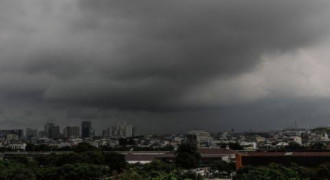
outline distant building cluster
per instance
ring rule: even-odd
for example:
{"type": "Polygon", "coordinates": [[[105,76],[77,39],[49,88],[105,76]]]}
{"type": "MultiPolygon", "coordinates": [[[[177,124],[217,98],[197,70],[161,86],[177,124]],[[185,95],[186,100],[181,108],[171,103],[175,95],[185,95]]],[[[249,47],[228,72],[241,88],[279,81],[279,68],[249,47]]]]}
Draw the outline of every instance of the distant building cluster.
{"type": "Polygon", "coordinates": [[[102,136],[105,137],[130,137],[134,136],[134,133],[135,129],[134,129],[132,124],[129,124],[125,122],[117,122],[116,125],[112,126],[111,127],[106,129],[102,131],[102,136]]]}
{"type": "Polygon", "coordinates": [[[22,129],[0,130],[0,148],[5,148],[5,150],[24,151],[29,143],[36,145],[41,145],[52,148],[57,149],[65,148],[67,150],[83,142],[106,151],[121,151],[125,156],[127,163],[149,163],[153,160],[158,159],[169,162],[173,162],[175,158],[175,150],[183,143],[188,143],[196,145],[201,155],[201,165],[206,166],[220,160],[227,162],[235,162],[237,168],[243,167],[249,165],[264,165],[271,162],[276,162],[286,165],[294,162],[298,164],[320,164],[321,162],[328,161],[330,157],[330,152],[324,152],[330,149],[330,128],[302,129],[291,129],[263,132],[245,132],[237,133],[232,130],[223,132],[213,133],[201,130],[194,130],[187,133],[159,135],[144,135],[136,136],[136,129],[132,124],[125,122],[118,122],[111,126],[103,129],[101,137],[96,135],[91,121],[82,121],[80,126],[68,126],[64,127],[62,133],[59,126],[53,123],[46,123],[42,131],[30,128],[26,128],[25,136],[22,129]],[[293,151],[298,149],[298,152],[293,151]]]}
{"type": "Polygon", "coordinates": [[[62,147],[69,146],[85,141],[93,145],[97,146],[109,144],[113,145],[117,145],[119,144],[118,140],[114,140],[114,139],[131,137],[134,136],[134,129],[133,125],[125,122],[118,122],[114,125],[102,131],[102,136],[95,136],[95,130],[92,125],[92,121],[82,121],[80,126],[67,126],[63,128],[61,133],[60,126],[49,122],[45,123],[44,128],[39,131],[36,129],[30,128],[26,128],[25,135],[22,129],[0,130],[0,140],[2,140],[0,143],[0,148],[3,147],[13,149],[25,149],[26,143],[41,144],[54,145],[58,147],[62,147]],[[94,139],[100,139],[104,139],[102,141],[94,139]],[[104,138],[107,138],[106,141],[104,138]]]}

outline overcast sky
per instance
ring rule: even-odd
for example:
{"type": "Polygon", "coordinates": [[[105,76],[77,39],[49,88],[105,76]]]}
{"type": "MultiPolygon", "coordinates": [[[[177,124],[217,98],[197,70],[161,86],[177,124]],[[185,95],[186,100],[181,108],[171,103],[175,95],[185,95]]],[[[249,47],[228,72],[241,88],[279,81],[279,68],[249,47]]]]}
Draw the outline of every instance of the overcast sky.
{"type": "Polygon", "coordinates": [[[62,127],[68,125],[80,125],[81,120],[91,120],[98,132],[118,121],[127,121],[137,126],[139,133],[152,133],[185,132],[191,129],[205,129],[213,132],[234,129],[238,131],[265,130],[292,127],[296,124],[301,127],[330,126],[330,2],[314,0],[243,0],[141,0],[137,1],[119,0],[12,0],[0,1],[0,129],[34,127],[40,130],[45,122],[55,122],[62,127]]]}

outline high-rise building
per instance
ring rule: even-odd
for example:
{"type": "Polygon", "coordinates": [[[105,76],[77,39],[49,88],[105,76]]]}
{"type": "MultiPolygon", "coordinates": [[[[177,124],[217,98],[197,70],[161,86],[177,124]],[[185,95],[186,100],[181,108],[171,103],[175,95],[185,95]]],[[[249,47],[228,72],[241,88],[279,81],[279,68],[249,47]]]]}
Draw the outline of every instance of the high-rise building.
{"type": "Polygon", "coordinates": [[[45,136],[51,139],[59,139],[61,137],[60,130],[59,126],[55,126],[54,123],[46,123],[44,127],[45,129],[45,136]]]}
{"type": "Polygon", "coordinates": [[[44,127],[46,136],[49,138],[51,138],[52,128],[55,126],[54,123],[46,123],[44,127]]]}
{"type": "Polygon", "coordinates": [[[38,134],[37,129],[26,128],[26,137],[27,139],[36,138],[37,136],[37,132],[38,134]]]}
{"type": "Polygon", "coordinates": [[[112,136],[121,137],[132,137],[133,135],[133,126],[132,124],[128,124],[125,122],[118,122],[116,125],[111,127],[111,134],[112,136]]]}
{"type": "Polygon", "coordinates": [[[59,126],[56,126],[52,127],[50,131],[50,135],[48,137],[52,139],[59,139],[61,137],[60,130],[59,126]]]}
{"type": "Polygon", "coordinates": [[[68,138],[69,137],[73,138],[73,137],[75,138],[80,137],[80,131],[79,127],[72,127],[68,126],[63,129],[63,133],[64,137],[68,138]]]}
{"type": "Polygon", "coordinates": [[[86,138],[95,136],[94,135],[94,132],[92,128],[92,125],[90,121],[83,121],[82,124],[82,135],[81,133],[82,138],[86,138]]]}

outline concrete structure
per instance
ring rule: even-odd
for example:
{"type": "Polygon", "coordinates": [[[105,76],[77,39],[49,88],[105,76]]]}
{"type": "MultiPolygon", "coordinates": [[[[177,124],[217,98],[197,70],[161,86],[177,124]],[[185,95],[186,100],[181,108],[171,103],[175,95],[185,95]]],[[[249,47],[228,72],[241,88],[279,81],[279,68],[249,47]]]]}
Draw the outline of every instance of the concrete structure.
{"type": "MultiPolygon", "coordinates": [[[[173,151],[155,151],[145,152],[141,151],[143,152],[118,152],[124,154],[127,162],[130,163],[143,163],[141,164],[149,163],[156,159],[163,160],[167,162],[174,162],[175,158],[175,152],[173,151]]],[[[236,159],[235,158],[236,151],[226,149],[214,148],[201,148],[198,150],[201,155],[201,160],[200,165],[203,166],[208,166],[214,163],[214,162],[223,160],[227,162],[230,162],[236,159]]]]}
{"type": "Polygon", "coordinates": [[[20,140],[23,136],[23,130],[21,129],[13,129],[11,130],[0,130],[0,137],[2,138],[6,138],[8,134],[16,134],[20,140]]]}
{"type": "Polygon", "coordinates": [[[116,125],[111,127],[111,136],[120,137],[132,137],[134,135],[133,132],[133,126],[132,124],[128,124],[125,122],[118,122],[116,125]]]}
{"type": "Polygon", "coordinates": [[[82,138],[86,138],[93,137],[94,135],[94,130],[93,132],[91,121],[83,121],[82,124],[82,132],[81,134],[82,138]]]}
{"type": "Polygon", "coordinates": [[[44,127],[46,137],[50,138],[52,137],[50,137],[52,132],[51,132],[53,127],[55,126],[54,123],[46,123],[44,127]]]}
{"type": "Polygon", "coordinates": [[[187,136],[187,140],[189,143],[193,143],[197,144],[197,147],[212,147],[216,146],[215,142],[213,138],[214,137],[211,137],[210,133],[205,131],[196,130],[194,131],[190,131],[187,136]]]}
{"type": "Polygon", "coordinates": [[[7,134],[6,139],[8,141],[18,141],[19,137],[17,134],[11,133],[9,134],[7,134]]]}
{"type": "Polygon", "coordinates": [[[302,145],[302,141],[301,137],[297,136],[293,136],[295,137],[292,137],[292,141],[300,145],[302,145]]]}
{"type": "Polygon", "coordinates": [[[74,127],[68,126],[64,128],[63,131],[63,136],[67,138],[76,138],[80,137],[80,128],[77,126],[74,127]]]}

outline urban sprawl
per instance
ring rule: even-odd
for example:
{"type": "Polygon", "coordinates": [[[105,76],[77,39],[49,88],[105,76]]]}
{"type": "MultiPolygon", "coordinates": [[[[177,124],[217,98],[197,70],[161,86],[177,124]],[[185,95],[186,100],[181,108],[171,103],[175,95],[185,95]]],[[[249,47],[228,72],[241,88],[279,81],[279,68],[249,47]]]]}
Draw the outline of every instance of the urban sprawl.
{"type": "Polygon", "coordinates": [[[46,123],[43,130],[38,132],[38,129],[27,128],[24,134],[22,129],[0,130],[0,134],[1,142],[0,146],[2,158],[5,159],[16,155],[37,156],[47,155],[52,153],[59,154],[70,152],[80,144],[87,144],[92,147],[105,151],[113,151],[123,155],[127,164],[147,164],[152,163],[156,160],[162,161],[168,163],[175,163],[177,156],[178,148],[185,144],[192,144],[196,146],[200,157],[197,167],[190,171],[197,176],[203,178],[212,178],[216,174],[224,178],[235,178],[240,169],[251,166],[268,166],[273,163],[289,166],[293,163],[303,166],[317,166],[323,163],[330,162],[330,140],[328,135],[330,132],[330,128],[324,127],[312,129],[289,129],[265,132],[236,132],[233,130],[223,132],[213,133],[201,130],[193,130],[184,134],[150,135],[136,135],[134,125],[124,122],[118,122],[114,126],[104,129],[101,136],[96,136],[91,121],[83,121],[80,126],[70,126],[64,127],[62,133],[59,126],[53,123],[46,123]],[[231,170],[214,169],[218,161],[234,165],[231,170]]]}

